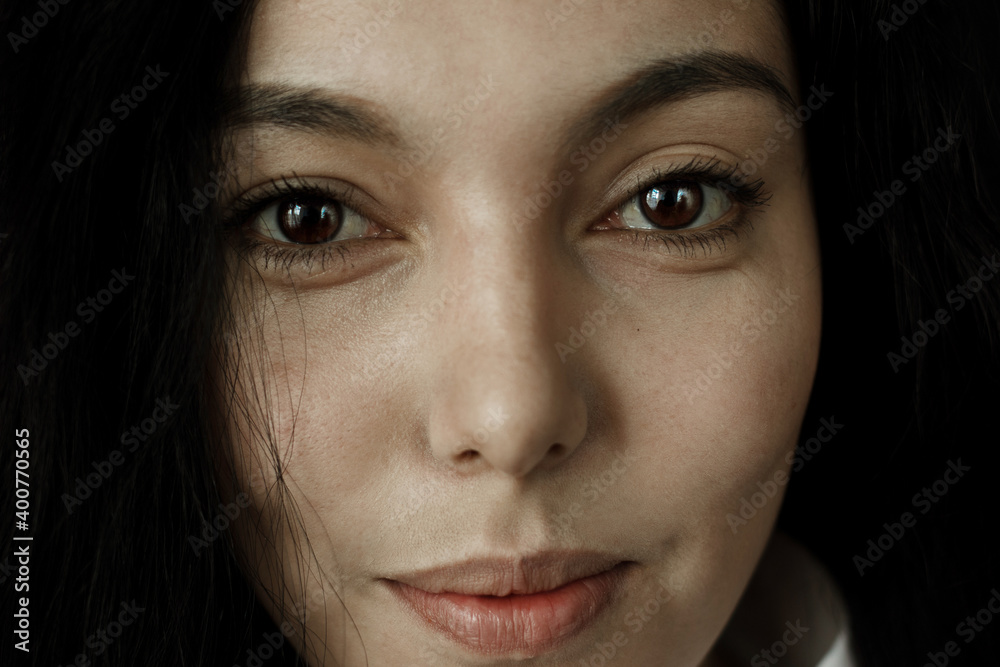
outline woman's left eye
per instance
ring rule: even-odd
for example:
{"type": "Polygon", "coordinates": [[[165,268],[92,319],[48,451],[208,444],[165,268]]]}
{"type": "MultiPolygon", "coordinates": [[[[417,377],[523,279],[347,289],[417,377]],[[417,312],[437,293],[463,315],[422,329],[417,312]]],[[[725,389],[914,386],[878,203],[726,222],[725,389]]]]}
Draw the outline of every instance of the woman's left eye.
{"type": "Polygon", "coordinates": [[[300,245],[320,244],[364,236],[372,225],[365,217],[338,201],[320,196],[305,195],[286,197],[276,201],[259,212],[250,224],[251,229],[263,236],[279,242],[300,245]]]}
{"type": "Polygon", "coordinates": [[[622,222],[631,228],[659,230],[682,230],[703,227],[721,218],[733,207],[733,200],[722,188],[693,181],[675,180],[655,184],[641,191],[618,209],[617,213],[622,222]]]}

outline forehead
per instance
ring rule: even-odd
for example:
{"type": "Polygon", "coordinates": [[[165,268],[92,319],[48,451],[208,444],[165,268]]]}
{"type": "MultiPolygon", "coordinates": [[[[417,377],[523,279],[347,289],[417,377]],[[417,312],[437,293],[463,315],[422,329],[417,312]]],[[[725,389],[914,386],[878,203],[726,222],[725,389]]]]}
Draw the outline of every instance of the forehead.
{"type": "Polygon", "coordinates": [[[244,84],[288,84],[349,93],[387,109],[395,117],[415,119],[440,115],[443,105],[477,93],[485,76],[504,92],[491,101],[490,110],[481,118],[484,128],[499,120],[543,115],[548,111],[564,113],[567,100],[588,100],[627,74],[657,59],[679,59],[704,51],[724,51],[748,56],[774,69],[785,85],[792,89],[793,68],[779,9],[773,0],[261,0],[254,12],[244,84]]]}

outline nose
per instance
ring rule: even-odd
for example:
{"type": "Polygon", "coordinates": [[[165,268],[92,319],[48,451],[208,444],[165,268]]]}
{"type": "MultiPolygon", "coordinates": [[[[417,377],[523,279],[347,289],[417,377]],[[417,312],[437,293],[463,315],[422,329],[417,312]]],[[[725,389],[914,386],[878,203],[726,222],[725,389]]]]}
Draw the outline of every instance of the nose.
{"type": "Polygon", "coordinates": [[[467,258],[447,268],[449,286],[440,289],[455,294],[426,332],[426,344],[437,353],[432,356],[429,431],[430,446],[436,458],[466,472],[487,467],[520,479],[535,470],[550,468],[570,457],[587,432],[587,410],[583,395],[570,376],[573,366],[561,362],[555,346],[559,324],[560,301],[566,302],[561,282],[545,244],[513,233],[477,239],[475,252],[455,252],[467,258]]]}

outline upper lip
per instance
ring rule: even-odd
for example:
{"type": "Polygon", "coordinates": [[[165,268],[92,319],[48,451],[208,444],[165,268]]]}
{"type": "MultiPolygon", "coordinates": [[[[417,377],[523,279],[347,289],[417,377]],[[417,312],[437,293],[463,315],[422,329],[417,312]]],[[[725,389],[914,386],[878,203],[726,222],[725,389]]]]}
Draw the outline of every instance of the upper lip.
{"type": "Polygon", "coordinates": [[[455,563],[393,576],[389,579],[432,593],[451,593],[465,595],[507,596],[538,593],[552,590],[574,581],[605,572],[625,561],[621,558],[609,554],[593,552],[550,552],[504,558],[478,557],[455,563]]]}

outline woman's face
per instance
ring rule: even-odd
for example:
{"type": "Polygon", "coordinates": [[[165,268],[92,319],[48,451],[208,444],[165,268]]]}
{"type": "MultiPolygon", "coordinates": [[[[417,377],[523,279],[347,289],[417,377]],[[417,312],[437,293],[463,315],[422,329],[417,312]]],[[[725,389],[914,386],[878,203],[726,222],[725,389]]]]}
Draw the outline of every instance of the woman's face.
{"type": "Polygon", "coordinates": [[[766,546],[780,504],[782,484],[749,521],[737,522],[742,502],[788,468],[814,377],[820,334],[819,254],[802,131],[794,119],[794,65],[778,9],[764,0],[526,0],[515,2],[444,0],[262,0],[254,13],[244,80],[251,103],[232,119],[237,180],[247,198],[272,197],[244,215],[257,246],[247,252],[233,297],[240,320],[228,365],[239,377],[233,449],[264,534],[241,530],[238,543],[260,566],[261,587],[306,619],[312,663],[353,665],[482,665],[525,660],[536,665],[715,665],[711,650],[766,546]],[[279,544],[278,567],[261,555],[279,544]],[[286,496],[277,503],[279,469],[286,496]]]}

